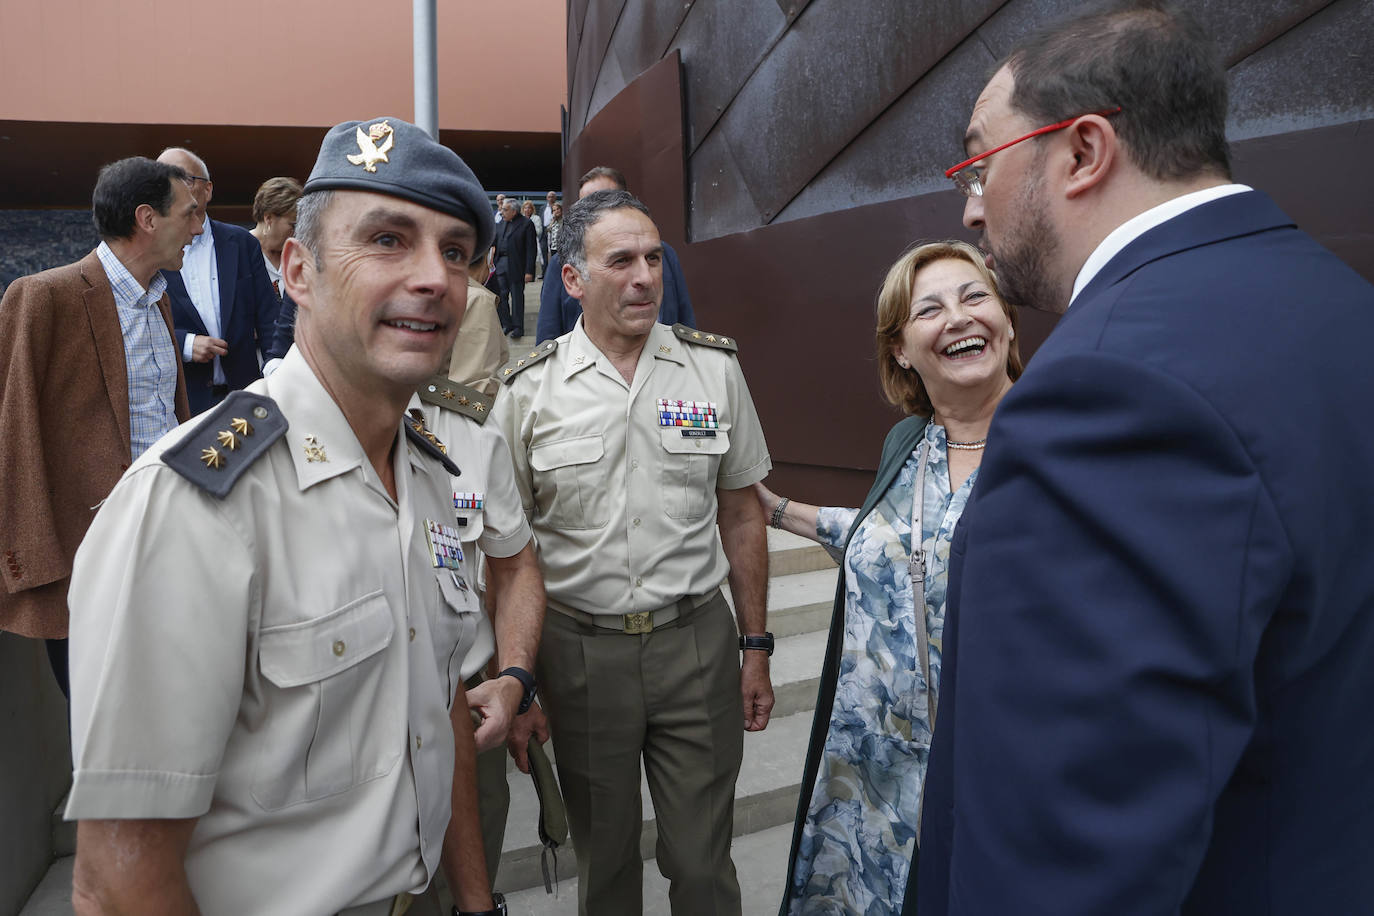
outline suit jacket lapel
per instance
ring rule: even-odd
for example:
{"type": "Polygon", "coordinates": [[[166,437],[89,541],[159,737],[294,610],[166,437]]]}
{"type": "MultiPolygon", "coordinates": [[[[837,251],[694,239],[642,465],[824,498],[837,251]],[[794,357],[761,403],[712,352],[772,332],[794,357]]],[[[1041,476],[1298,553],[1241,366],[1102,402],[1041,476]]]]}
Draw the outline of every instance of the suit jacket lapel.
{"type": "Polygon", "coordinates": [[[229,323],[236,292],[237,272],[237,247],[223,223],[211,220],[220,292],[219,316],[220,320],[220,337],[227,340],[229,323]]]}
{"type": "Polygon", "coordinates": [[[120,431],[126,455],[132,455],[127,367],[123,335],[111,286],[97,255],[93,252],[80,262],[81,275],[88,285],[82,295],[94,341],[95,350],[108,397],[120,431]]]}
{"type": "Polygon", "coordinates": [[[160,272],[167,282],[167,294],[172,300],[175,318],[179,319],[187,332],[204,336],[209,333],[200,314],[191,300],[180,271],[162,270],[160,272]]]}

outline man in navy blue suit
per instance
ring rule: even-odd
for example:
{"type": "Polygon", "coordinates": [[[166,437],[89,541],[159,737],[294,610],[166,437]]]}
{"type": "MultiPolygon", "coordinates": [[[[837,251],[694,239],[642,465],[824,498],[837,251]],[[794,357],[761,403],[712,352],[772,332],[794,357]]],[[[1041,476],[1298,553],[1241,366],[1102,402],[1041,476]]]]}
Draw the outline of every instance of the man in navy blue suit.
{"type": "MultiPolygon", "coordinates": [[[[953,543],[939,713],[925,794],[918,876],[908,887],[905,911],[926,914],[1273,914],[1369,912],[1374,897],[1374,598],[1373,426],[1367,421],[1374,382],[1374,288],[1308,237],[1265,194],[1231,183],[1226,138],[1226,74],[1215,49],[1193,18],[1156,6],[1081,18],[1025,41],[993,76],[975,105],[964,143],[971,158],[948,172],[968,197],[963,222],[978,231],[1011,301],[1066,314],[997,411],[976,487],[953,543]]],[[[1340,193],[1321,179],[1325,164],[1313,163],[1312,194],[1340,193]]]]}
{"type": "MultiPolygon", "coordinates": [[[[562,281],[562,260],[555,255],[548,260],[541,292],[536,335],[538,343],[557,338],[571,331],[582,312],[581,301],[568,293],[562,281]]],[[[657,322],[669,325],[681,323],[695,329],[696,321],[679,259],[675,251],[664,241],[663,246],[663,295],[657,322]]],[[[628,190],[624,174],[611,166],[596,166],[583,175],[579,183],[579,199],[600,190],[628,190]]]]}
{"type": "MultiPolygon", "coordinates": [[[[205,216],[204,231],[186,248],[181,271],[162,271],[167,280],[177,344],[183,360],[191,413],[198,414],[221,402],[230,390],[242,389],[261,376],[259,350],[266,351],[271,347],[280,303],[268,277],[259,244],[247,230],[205,216]]],[[[198,156],[186,149],[167,148],[157,160],[183,168],[191,177],[193,194],[204,211],[214,194],[207,166],[198,156]]]]}

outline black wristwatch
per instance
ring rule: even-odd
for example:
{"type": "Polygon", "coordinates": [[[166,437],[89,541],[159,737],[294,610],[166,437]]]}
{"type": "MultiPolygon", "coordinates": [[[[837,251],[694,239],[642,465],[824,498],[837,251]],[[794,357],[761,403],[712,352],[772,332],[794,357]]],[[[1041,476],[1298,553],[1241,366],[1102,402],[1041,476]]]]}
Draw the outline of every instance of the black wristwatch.
{"type": "MultiPolygon", "coordinates": [[[[456,906],[452,908],[452,916],[507,916],[508,911],[503,895],[497,892],[493,892],[492,896],[494,907],[490,909],[481,911],[465,911],[459,910],[456,906]]],[[[516,668],[515,670],[524,670],[516,668]]]]}
{"type": "Polygon", "coordinates": [[[524,692],[517,714],[523,714],[530,708],[537,694],[537,683],[533,674],[519,666],[510,666],[499,672],[498,677],[510,676],[515,678],[521,682],[524,692]]]}
{"type": "Polygon", "coordinates": [[[766,632],[761,636],[741,636],[739,646],[741,651],[746,650],[761,650],[766,652],[770,657],[773,654],[775,646],[774,635],[770,632],[766,632]]]}

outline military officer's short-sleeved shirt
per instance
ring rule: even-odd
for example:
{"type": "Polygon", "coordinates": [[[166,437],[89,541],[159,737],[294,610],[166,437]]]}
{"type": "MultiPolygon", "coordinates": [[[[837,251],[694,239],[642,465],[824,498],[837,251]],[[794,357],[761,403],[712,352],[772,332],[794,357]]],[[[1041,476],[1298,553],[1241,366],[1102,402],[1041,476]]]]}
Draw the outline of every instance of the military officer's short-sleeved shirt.
{"type": "Polygon", "coordinates": [[[670,327],[654,324],[640,356],[632,383],[628,383],[586,335],[581,318],[550,355],[515,373],[498,394],[494,415],[512,449],[517,484],[538,543],[548,596],[587,613],[616,615],[662,607],[687,596],[707,593],[725,580],[729,567],[716,531],[717,489],[742,489],[764,478],[772,467],[764,436],[739,363],[733,351],[680,340],[670,327]]]}
{"type": "MultiPolygon", "coordinates": [[[[500,431],[494,423],[480,422],[460,412],[425,403],[415,396],[409,406],[410,411],[422,410],[426,425],[447,447],[449,457],[462,472],[451,479],[454,521],[464,550],[463,570],[454,576],[463,588],[479,587],[482,555],[499,558],[512,557],[528,544],[532,536],[515,482],[509,449],[500,431]]],[[[492,656],[495,650],[494,632],[489,618],[484,613],[476,622],[475,642],[462,663],[461,677],[465,680],[475,674],[492,656]]]]}
{"type": "Polygon", "coordinates": [[[221,501],[163,464],[160,454],[183,438],[198,419],[170,433],[134,464],[99,511],[75,561],[70,593],[74,782],[67,810],[68,819],[198,818],[185,863],[193,894],[204,914],[328,913],[424,887],[436,870],[449,815],[454,752],[448,713],[481,609],[431,558],[431,522],[454,528],[449,478],[441,464],[398,431],[394,462],[397,500],[391,500],[346,420],[296,348],[273,376],[248,389],[272,397],[290,428],[251,464],[221,501]]]}

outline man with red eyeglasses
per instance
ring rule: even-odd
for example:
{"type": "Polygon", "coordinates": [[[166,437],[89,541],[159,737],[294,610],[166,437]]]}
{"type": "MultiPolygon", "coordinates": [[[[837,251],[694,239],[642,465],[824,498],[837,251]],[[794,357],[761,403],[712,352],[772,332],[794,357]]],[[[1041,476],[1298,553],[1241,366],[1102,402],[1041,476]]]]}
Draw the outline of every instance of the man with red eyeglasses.
{"type": "Polygon", "coordinates": [[[903,911],[925,914],[1223,914],[1368,912],[1374,890],[1374,732],[1367,723],[1374,698],[1374,486],[1374,430],[1365,420],[1374,383],[1374,288],[1294,226],[1266,195],[1231,181],[1226,135],[1226,72],[1214,46],[1192,17],[1154,4],[1085,17],[1032,37],[1011,53],[975,103],[964,143],[971,158],[946,172],[967,197],[963,222],[978,231],[1008,300],[1065,315],[997,412],[975,491],[952,544],[941,697],[927,781],[919,857],[903,911]]]}

